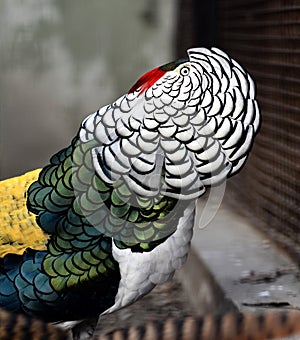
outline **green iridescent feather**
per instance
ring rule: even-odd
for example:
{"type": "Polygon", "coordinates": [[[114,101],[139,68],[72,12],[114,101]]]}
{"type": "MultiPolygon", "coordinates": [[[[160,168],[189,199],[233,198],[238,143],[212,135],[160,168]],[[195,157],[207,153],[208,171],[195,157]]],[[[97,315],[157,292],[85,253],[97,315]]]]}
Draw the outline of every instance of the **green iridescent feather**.
{"type": "Polygon", "coordinates": [[[124,181],[120,180],[113,185],[103,182],[95,172],[92,162],[92,148],[96,146],[94,141],[83,143],[78,139],[74,139],[70,147],[60,152],[51,158],[51,164],[43,169],[37,182],[33,183],[28,192],[28,206],[30,210],[38,215],[38,222],[42,229],[51,235],[48,247],[48,252],[43,263],[44,270],[51,279],[51,284],[56,291],[62,291],[102,276],[108,276],[119,268],[112,255],[111,244],[111,237],[119,248],[130,248],[134,251],[150,251],[174,232],[176,228],[176,221],[184,209],[174,209],[178,203],[175,199],[161,195],[154,197],[141,197],[132,193],[124,181]]]}

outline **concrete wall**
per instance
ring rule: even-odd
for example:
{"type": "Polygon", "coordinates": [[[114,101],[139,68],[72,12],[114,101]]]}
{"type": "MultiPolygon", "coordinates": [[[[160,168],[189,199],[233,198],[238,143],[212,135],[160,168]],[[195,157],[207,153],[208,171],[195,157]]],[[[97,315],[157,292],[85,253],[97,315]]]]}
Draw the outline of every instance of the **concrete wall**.
{"type": "Polygon", "coordinates": [[[173,28],[176,15],[176,0],[112,0],[108,1],[90,0],[1,0],[0,7],[0,179],[20,174],[28,170],[45,165],[52,154],[67,145],[76,133],[81,121],[87,114],[112,101],[127,91],[139,76],[154,67],[169,61],[173,60],[173,28]]]}

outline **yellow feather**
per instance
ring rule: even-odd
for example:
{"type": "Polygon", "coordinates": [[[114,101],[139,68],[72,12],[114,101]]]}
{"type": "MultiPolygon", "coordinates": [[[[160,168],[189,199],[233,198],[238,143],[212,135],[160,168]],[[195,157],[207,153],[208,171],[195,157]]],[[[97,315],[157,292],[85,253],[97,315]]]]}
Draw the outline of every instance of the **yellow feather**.
{"type": "Polygon", "coordinates": [[[0,182],[0,258],[9,253],[22,254],[27,247],[45,251],[49,235],[45,234],[36,222],[36,216],[27,210],[26,201],[26,192],[31,183],[37,179],[41,169],[37,169],[20,176],[1,181],[0,182]]]}

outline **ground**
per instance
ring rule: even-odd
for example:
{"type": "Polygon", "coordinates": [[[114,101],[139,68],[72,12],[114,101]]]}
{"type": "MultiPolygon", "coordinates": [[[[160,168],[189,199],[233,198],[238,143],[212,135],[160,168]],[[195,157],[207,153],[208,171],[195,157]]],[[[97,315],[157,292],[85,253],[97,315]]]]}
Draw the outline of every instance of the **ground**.
{"type": "Polygon", "coordinates": [[[118,328],[126,328],[129,326],[143,324],[148,321],[155,320],[163,320],[169,317],[178,317],[195,314],[196,312],[189,300],[181,284],[177,278],[174,279],[164,284],[158,286],[153,289],[152,292],[147,295],[132,305],[109,315],[105,316],[99,320],[96,331],[96,334],[112,330],[118,328]]]}

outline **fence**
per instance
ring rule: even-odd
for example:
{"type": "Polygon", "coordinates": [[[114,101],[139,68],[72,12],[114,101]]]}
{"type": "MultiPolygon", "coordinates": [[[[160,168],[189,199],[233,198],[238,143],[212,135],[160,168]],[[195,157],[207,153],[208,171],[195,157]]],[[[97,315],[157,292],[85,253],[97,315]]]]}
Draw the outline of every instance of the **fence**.
{"type": "MultiPolygon", "coordinates": [[[[299,1],[267,0],[220,0],[213,4],[215,11],[200,12],[195,6],[196,1],[188,0],[181,0],[181,6],[185,8],[185,12],[178,12],[186,17],[190,10],[192,21],[199,14],[198,18],[205,17],[210,20],[210,25],[200,31],[195,24],[194,28],[199,30],[194,35],[193,45],[217,45],[223,49],[246,68],[256,78],[258,96],[263,118],[262,127],[246,167],[240,174],[230,181],[228,186],[231,197],[230,201],[236,209],[247,213],[257,227],[268,233],[273,239],[277,241],[298,260],[300,259],[300,208],[299,204],[300,190],[300,11],[299,1]],[[203,36],[209,37],[208,41],[202,40],[203,36]],[[209,26],[214,26],[213,31],[209,26]]],[[[178,36],[188,35],[187,30],[192,28],[184,28],[179,26],[178,36]]],[[[178,38],[178,45],[186,47],[184,39],[178,38]]]]}

